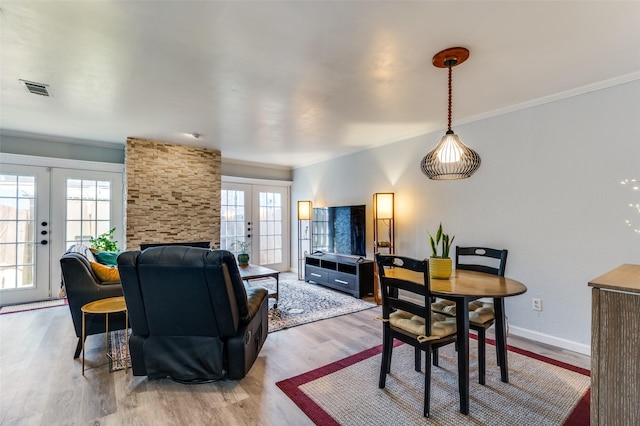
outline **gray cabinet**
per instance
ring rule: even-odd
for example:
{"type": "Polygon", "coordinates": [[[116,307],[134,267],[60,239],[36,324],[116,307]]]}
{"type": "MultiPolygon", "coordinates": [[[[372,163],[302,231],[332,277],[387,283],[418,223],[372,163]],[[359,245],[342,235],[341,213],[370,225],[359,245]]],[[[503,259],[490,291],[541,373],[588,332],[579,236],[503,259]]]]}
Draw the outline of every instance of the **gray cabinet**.
{"type": "Polygon", "coordinates": [[[349,293],[358,298],[373,293],[373,261],[361,258],[356,258],[347,256],[328,254],[323,254],[319,255],[308,255],[305,259],[305,281],[319,284],[334,289],[349,293]]]}

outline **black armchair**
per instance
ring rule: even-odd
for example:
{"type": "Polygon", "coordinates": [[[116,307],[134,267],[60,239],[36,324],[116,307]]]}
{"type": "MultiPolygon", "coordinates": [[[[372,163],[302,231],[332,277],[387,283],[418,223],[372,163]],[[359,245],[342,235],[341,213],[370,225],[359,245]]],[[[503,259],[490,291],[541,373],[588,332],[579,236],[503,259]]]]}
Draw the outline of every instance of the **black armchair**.
{"type": "Polygon", "coordinates": [[[229,251],[179,246],[164,246],[122,253],[117,259],[132,330],[129,344],[133,375],[147,376],[151,379],[168,377],[183,383],[197,383],[223,379],[239,379],[245,376],[257,358],[268,333],[268,311],[267,290],[259,287],[246,289],[241,278],[235,258],[229,251]]]}
{"type": "MultiPolygon", "coordinates": [[[[119,281],[107,282],[101,282],[91,268],[90,261],[95,261],[90,251],[85,246],[77,245],[71,247],[68,252],[64,254],[60,260],[63,284],[65,289],[75,331],[78,341],[73,358],[78,358],[82,349],[82,316],[81,307],[92,301],[123,295],[122,287],[119,281]]],[[[87,315],[85,328],[86,336],[105,332],[105,315],[87,315]]],[[[109,315],[109,331],[125,329],[125,317],[124,313],[109,315]]]]}

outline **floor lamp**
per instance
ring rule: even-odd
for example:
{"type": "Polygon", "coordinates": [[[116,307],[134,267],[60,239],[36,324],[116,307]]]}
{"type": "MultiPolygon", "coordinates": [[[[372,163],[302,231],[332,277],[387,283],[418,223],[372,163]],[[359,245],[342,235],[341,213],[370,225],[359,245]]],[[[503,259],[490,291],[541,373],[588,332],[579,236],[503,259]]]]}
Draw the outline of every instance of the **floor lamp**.
{"type": "MultiPolygon", "coordinates": [[[[394,215],[395,217],[394,193],[375,193],[373,196],[373,211],[374,253],[385,251],[389,254],[395,254],[395,230],[394,215]]],[[[374,298],[377,304],[381,303],[379,292],[378,276],[376,271],[374,275],[374,298]]]]}
{"type": "Polygon", "coordinates": [[[313,210],[311,201],[298,201],[298,280],[304,280],[305,258],[308,253],[311,253],[312,245],[312,222],[313,210]]]}

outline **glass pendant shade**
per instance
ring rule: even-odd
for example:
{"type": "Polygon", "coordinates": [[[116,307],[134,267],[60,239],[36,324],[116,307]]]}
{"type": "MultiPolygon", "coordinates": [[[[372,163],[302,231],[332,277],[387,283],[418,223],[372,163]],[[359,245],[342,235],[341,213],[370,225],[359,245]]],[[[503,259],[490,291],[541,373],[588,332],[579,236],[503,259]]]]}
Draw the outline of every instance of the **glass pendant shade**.
{"type": "Polygon", "coordinates": [[[423,173],[433,180],[454,180],[468,178],[479,168],[481,162],[480,157],[475,151],[465,145],[453,131],[448,131],[441,139],[434,149],[423,158],[421,166],[423,173]]]}

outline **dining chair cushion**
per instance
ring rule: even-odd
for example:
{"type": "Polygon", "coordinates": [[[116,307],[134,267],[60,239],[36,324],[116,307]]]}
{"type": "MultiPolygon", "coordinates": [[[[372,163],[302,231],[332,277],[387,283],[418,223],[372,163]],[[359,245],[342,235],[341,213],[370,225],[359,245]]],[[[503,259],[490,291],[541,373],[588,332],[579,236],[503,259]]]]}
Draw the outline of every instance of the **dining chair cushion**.
{"type": "MultiPolygon", "coordinates": [[[[417,336],[426,336],[426,325],[424,319],[420,317],[404,311],[399,310],[389,314],[389,320],[392,326],[401,329],[417,336]]],[[[432,313],[431,318],[431,331],[430,336],[444,337],[455,334],[457,330],[455,318],[448,317],[437,313],[432,313]]]]}
{"type": "MultiPolygon", "coordinates": [[[[469,319],[471,323],[484,324],[495,319],[495,313],[493,303],[478,301],[473,301],[469,303],[469,319]]],[[[455,302],[444,300],[439,300],[436,302],[432,303],[432,310],[445,315],[455,316],[457,312],[455,302]]]]}
{"type": "Polygon", "coordinates": [[[455,312],[456,305],[455,302],[449,301],[450,300],[437,299],[437,301],[432,303],[431,304],[432,311],[435,312],[446,315],[452,315],[451,311],[455,312]]]}

